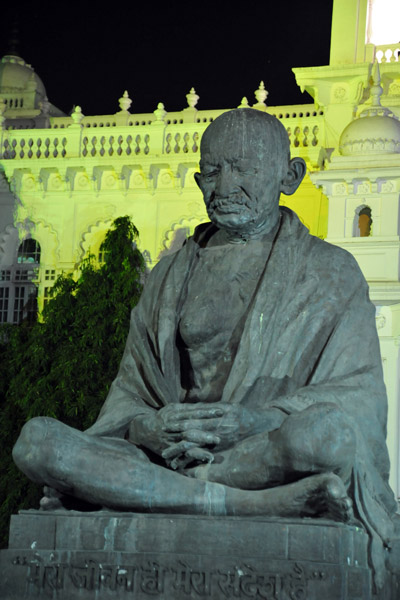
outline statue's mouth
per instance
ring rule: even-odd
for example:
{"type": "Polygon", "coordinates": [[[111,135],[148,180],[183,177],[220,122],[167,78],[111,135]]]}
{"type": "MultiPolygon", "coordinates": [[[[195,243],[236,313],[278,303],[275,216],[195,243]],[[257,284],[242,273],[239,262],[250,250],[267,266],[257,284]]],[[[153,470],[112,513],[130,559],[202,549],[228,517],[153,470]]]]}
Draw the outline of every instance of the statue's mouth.
{"type": "Polygon", "coordinates": [[[215,197],[211,198],[209,205],[209,210],[213,211],[217,210],[224,213],[240,213],[244,207],[251,209],[252,205],[248,197],[243,194],[236,194],[231,196],[225,197],[215,197]]]}

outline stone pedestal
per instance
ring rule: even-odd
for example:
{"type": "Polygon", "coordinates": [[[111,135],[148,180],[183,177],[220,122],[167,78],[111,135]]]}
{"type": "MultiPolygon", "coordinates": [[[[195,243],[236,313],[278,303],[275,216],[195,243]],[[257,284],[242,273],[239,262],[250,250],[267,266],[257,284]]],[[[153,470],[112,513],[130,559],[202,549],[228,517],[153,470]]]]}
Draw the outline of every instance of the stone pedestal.
{"type": "MultiPolygon", "coordinates": [[[[212,600],[232,599],[281,600],[371,600],[371,574],[367,562],[368,537],[361,528],[327,521],[231,517],[198,517],[179,515],[151,515],[100,511],[96,513],[24,511],[11,519],[9,549],[0,552],[0,599],[5,600],[45,599],[60,600],[146,599],[171,600],[203,599],[212,600]]],[[[379,597],[390,600],[400,597],[388,589],[379,597]]]]}

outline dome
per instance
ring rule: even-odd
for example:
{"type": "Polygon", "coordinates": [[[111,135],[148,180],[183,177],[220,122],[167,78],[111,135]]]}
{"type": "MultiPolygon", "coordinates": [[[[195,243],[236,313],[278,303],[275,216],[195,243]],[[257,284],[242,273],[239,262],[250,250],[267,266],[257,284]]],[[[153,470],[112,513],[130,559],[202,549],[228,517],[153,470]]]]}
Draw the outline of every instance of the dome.
{"type": "Polygon", "coordinates": [[[387,108],[381,105],[380,98],[383,92],[380,82],[380,76],[379,65],[376,61],[374,67],[373,84],[371,88],[371,105],[364,110],[359,117],[353,120],[342,132],[339,142],[339,150],[342,155],[347,156],[364,156],[370,154],[387,154],[400,153],[400,122],[396,116],[387,108]]]}
{"type": "Polygon", "coordinates": [[[46,97],[46,90],[40,78],[35,72],[33,68],[17,55],[6,55],[1,59],[0,66],[0,94],[4,94],[32,90],[36,90],[38,97],[37,102],[46,97]]]}
{"type": "Polygon", "coordinates": [[[342,155],[347,156],[357,156],[369,154],[375,154],[400,153],[400,122],[395,116],[391,116],[389,112],[384,109],[384,114],[367,115],[363,115],[351,122],[344,130],[341,135],[339,143],[339,150],[342,155]]]}

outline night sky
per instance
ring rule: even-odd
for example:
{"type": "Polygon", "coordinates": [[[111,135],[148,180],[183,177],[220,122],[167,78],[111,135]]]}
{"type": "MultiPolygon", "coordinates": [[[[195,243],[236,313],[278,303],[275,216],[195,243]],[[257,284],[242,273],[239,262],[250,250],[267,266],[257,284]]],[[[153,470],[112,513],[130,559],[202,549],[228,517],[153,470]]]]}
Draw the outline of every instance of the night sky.
{"type": "MultiPolygon", "coordinates": [[[[269,93],[267,105],[305,103],[311,100],[309,96],[300,92],[290,68],[298,66],[316,66],[329,64],[329,56],[332,0],[323,0],[317,3],[306,0],[302,2],[280,0],[241,1],[239,8],[233,8],[233,3],[222,0],[198,2],[173,2],[158,3],[153,0],[108,3],[107,8],[96,12],[94,3],[43,2],[18,3],[19,54],[32,65],[45,84],[49,100],[68,114],[75,103],[81,106],[84,114],[109,114],[119,110],[118,99],[126,88],[133,101],[130,112],[151,112],[161,100],[168,111],[181,110],[186,106],[185,95],[193,85],[200,97],[197,109],[207,109],[236,107],[244,95],[254,104],[254,91],[262,79],[269,93]]],[[[2,34],[0,44],[1,55],[7,53],[15,9],[9,3],[1,9],[2,34]]]]}

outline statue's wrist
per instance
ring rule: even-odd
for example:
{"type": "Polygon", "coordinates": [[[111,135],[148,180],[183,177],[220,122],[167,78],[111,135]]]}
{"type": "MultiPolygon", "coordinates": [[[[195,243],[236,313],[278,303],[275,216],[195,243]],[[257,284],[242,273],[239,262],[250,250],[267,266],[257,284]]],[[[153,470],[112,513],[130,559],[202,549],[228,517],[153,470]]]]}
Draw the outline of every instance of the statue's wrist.
{"type": "Polygon", "coordinates": [[[285,420],[287,416],[285,412],[276,407],[270,407],[263,413],[257,413],[257,419],[255,423],[254,435],[266,431],[271,431],[279,428],[285,420]]]}
{"type": "Polygon", "coordinates": [[[143,413],[138,415],[130,422],[129,431],[129,441],[134,444],[139,446],[140,445],[144,445],[144,422],[148,415],[143,413]]]}

